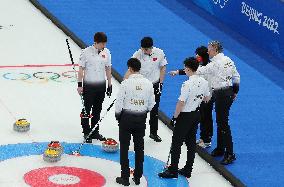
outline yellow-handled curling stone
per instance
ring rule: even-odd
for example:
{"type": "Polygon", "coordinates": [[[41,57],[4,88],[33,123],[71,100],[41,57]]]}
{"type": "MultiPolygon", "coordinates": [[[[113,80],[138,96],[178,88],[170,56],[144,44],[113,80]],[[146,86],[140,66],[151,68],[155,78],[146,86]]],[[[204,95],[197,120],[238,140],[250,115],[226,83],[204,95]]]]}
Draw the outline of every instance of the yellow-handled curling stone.
{"type": "Polygon", "coordinates": [[[23,119],[18,119],[13,125],[13,129],[18,132],[26,132],[30,130],[30,124],[26,119],[22,118],[23,119]]]}
{"type": "Polygon", "coordinates": [[[49,149],[46,149],[43,155],[43,160],[47,162],[56,162],[60,160],[61,160],[61,155],[60,151],[51,149],[47,148],[49,149]]]}
{"type": "Polygon", "coordinates": [[[63,148],[59,142],[60,141],[51,141],[48,145],[46,150],[45,151],[43,155],[43,160],[47,162],[56,162],[62,159],[61,158],[61,157],[63,153],[63,148]]]}

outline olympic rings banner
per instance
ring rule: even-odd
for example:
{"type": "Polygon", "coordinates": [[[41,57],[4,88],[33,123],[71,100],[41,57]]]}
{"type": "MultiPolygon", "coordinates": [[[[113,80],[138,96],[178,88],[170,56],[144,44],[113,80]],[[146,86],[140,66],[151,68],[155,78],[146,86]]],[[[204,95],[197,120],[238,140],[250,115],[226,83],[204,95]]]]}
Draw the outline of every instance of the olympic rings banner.
{"type": "Polygon", "coordinates": [[[2,74],[2,78],[7,79],[5,80],[20,81],[27,83],[46,83],[50,81],[59,83],[68,82],[76,82],[76,78],[74,74],[74,71],[68,71],[62,72],[56,73],[58,72],[44,71],[40,71],[36,72],[32,72],[30,73],[24,72],[7,72],[2,74]]]}
{"type": "MultiPolygon", "coordinates": [[[[237,32],[244,36],[250,41],[260,46],[266,50],[274,56],[279,59],[284,60],[284,0],[192,0],[194,3],[216,17],[237,32]]],[[[182,2],[189,1],[187,0],[177,0],[182,2]]]]}

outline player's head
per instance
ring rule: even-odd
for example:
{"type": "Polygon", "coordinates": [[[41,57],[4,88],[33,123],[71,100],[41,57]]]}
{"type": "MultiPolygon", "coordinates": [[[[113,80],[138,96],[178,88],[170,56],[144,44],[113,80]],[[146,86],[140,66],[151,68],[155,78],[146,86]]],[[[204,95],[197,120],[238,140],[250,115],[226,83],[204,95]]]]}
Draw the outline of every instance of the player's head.
{"type": "Polygon", "coordinates": [[[147,36],[148,37],[144,37],[141,41],[141,48],[144,53],[145,54],[150,55],[152,51],[153,45],[153,40],[152,38],[147,36]]]}
{"type": "Polygon", "coordinates": [[[127,61],[127,65],[130,70],[134,72],[139,72],[141,67],[141,62],[136,58],[131,58],[127,61]]]}
{"type": "Polygon", "coordinates": [[[188,75],[197,71],[199,64],[195,57],[190,57],[188,59],[187,57],[184,61],[185,71],[185,73],[188,75]]]}
{"type": "Polygon", "coordinates": [[[100,50],[104,48],[105,48],[107,41],[107,37],[105,33],[103,32],[97,32],[96,34],[95,32],[94,38],[94,42],[97,48],[100,50]]]}
{"type": "Polygon", "coordinates": [[[204,46],[199,46],[201,47],[196,48],[195,52],[197,61],[200,62],[202,62],[203,65],[207,65],[209,61],[209,59],[208,48],[204,46]]]}
{"type": "Polygon", "coordinates": [[[210,58],[211,58],[218,54],[218,53],[222,53],[223,52],[223,48],[222,44],[218,41],[212,41],[208,43],[208,53],[210,58]]]}

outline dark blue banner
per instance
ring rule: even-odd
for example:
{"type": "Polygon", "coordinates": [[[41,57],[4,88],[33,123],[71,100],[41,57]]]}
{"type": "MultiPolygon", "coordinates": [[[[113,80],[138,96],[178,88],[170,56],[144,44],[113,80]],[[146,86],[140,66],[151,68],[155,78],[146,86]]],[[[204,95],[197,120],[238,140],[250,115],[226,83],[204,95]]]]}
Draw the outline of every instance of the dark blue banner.
{"type": "Polygon", "coordinates": [[[272,53],[275,57],[284,60],[284,29],[283,31],[284,23],[284,4],[283,0],[217,0],[191,0],[196,4],[207,11],[211,14],[215,16],[233,29],[244,36],[249,40],[272,53]]]}

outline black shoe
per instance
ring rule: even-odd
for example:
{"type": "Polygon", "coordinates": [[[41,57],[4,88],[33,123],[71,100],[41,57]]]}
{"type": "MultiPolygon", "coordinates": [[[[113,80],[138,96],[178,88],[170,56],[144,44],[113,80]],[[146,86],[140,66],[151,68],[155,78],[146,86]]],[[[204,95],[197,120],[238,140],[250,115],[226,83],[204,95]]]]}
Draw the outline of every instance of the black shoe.
{"type": "Polygon", "coordinates": [[[92,135],[92,139],[96,139],[100,141],[106,141],[106,138],[100,134],[98,133],[96,133],[92,135]]]}
{"type": "Polygon", "coordinates": [[[157,142],[161,142],[163,140],[157,135],[151,134],[148,136],[152,139],[157,142]]]}
{"type": "Polygon", "coordinates": [[[221,162],[222,165],[226,165],[231,164],[234,160],[235,162],[236,158],[235,154],[226,154],[221,162]]]}
{"type": "Polygon", "coordinates": [[[140,178],[133,177],[132,179],[136,185],[139,185],[140,183],[140,178]]]}
{"type": "Polygon", "coordinates": [[[180,169],[178,171],[179,174],[185,176],[183,177],[190,178],[191,177],[191,173],[189,172],[184,168],[180,169]]]}
{"type": "Polygon", "coordinates": [[[159,177],[162,178],[178,178],[178,174],[173,172],[168,169],[158,174],[159,177]]]}
{"type": "Polygon", "coordinates": [[[90,138],[91,137],[87,138],[88,135],[84,135],[85,142],[88,143],[92,143],[92,139],[90,138]]]}
{"type": "Polygon", "coordinates": [[[129,186],[130,185],[129,180],[121,177],[117,177],[116,179],[116,183],[120,184],[124,186],[129,186]]]}
{"type": "Polygon", "coordinates": [[[214,157],[223,156],[224,155],[224,151],[220,150],[217,148],[216,148],[211,152],[211,156],[214,157]]]}

